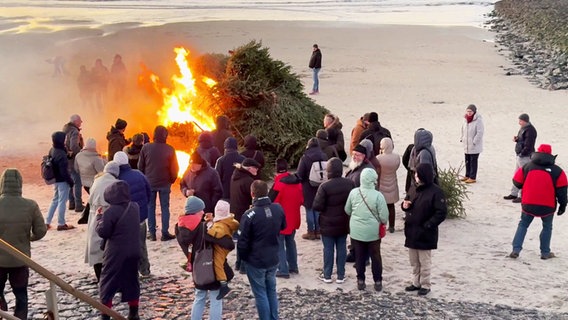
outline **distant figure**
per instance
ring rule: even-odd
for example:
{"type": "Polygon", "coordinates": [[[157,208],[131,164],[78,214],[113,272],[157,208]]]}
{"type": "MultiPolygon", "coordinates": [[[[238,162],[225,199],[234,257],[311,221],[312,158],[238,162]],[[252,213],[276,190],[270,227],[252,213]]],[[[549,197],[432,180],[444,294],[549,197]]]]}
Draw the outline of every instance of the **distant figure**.
{"type": "Polygon", "coordinates": [[[361,140],[361,135],[366,129],[369,122],[369,113],[365,113],[362,117],[358,119],[356,124],[354,128],[352,129],[350,147],[349,154],[351,154],[354,148],[362,139],[361,140]]]}
{"type": "Polygon", "coordinates": [[[132,169],[138,169],[138,163],[140,152],[144,144],[144,138],[143,134],[139,133],[138,134],[134,134],[132,138],[132,144],[128,146],[129,145],[125,146],[124,147],[122,151],[126,153],[128,157],[129,163],[132,169]]]}
{"type": "MultiPolygon", "coordinates": [[[[526,164],[530,162],[530,157],[535,151],[535,146],[537,135],[537,131],[530,121],[529,115],[525,113],[518,116],[520,128],[517,135],[512,138],[515,143],[516,163],[515,172],[526,164]]],[[[511,200],[515,203],[521,203],[521,190],[513,183],[510,194],[503,197],[506,200],[511,200]]]]}
{"type": "MultiPolygon", "coordinates": [[[[9,169],[4,171],[0,177],[0,235],[3,240],[27,256],[31,257],[31,246],[30,242],[42,239],[47,231],[47,227],[43,220],[38,204],[33,200],[22,197],[22,191],[23,181],[20,172],[16,169],[9,169]]],[[[0,249],[0,309],[7,312],[7,303],[4,296],[5,283],[8,279],[15,298],[15,305],[14,316],[20,319],[28,319],[28,295],[27,291],[29,275],[29,267],[22,262],[0,249]]]]}
{"type": "Polygon", "coordinates": [[[389,212],[389,232],[392,233],[395,231],[395,204],[399,199],[399,192],[397,176],[397,171],[400,166],[401,160],[401,156],[393,152],[394,147],[391,138],[383,138],[380,143],[381,147],[381,153],[376,157],[380,164],[381,168],[379,190],[383,195],[387,203],[387,207],[389,212]]]}
{"type": "Polygon", "coordinates": [[[113,97],[116,103],[122,101],[125,96],[127,87],[127,70],[125,64],[123,63],[121,55],[117,54],[114,57],[112,67],[111,65],[110,78],[114,93],[113,97]]]}
{"type": "Polygon", "coordinates": [[[216,163],[215,168],[218,173],[222,183],[223,189],[223,194],[222,199],[226,200],[230,200],[230,192],[231,178],[235,168],[234,164],[238,163],[242,163],[245,158],[244,156],[238,153],[238,146],[237,141],[234,137],[230,137],[225,140],[224,145],[224,155],[219,158],[216,163]]]}
{"type": "Polygon", "coordinates": [[[77,84],[79,91],[79,95],[82,101],[82,105],[84,109],[91,108],[93,104],[94,87],[92,76],[90,72],[87,69],[85,65],[81,65],[79,75],[77,79],[77,84]]]}
{"type": "Polygon", "coordinates": [[[513,184],[518,188],[523,190],[521,206],[522,206],[521,217],[512,243],[513,249],[509,256],[511,258],[518,258],[529,226],[535,217],[541,218],[542,222],[542,230],[540,234],[540,251],[541,259],[545,260],[555,257],[554,253],[550,249],[550,244],[552,232],[553,219],[557,202],[559,206],[557,212],[558,216],[562,215],[565,211],[567,203],[567,191],[568,181],[566,175],[562,169],[554,163],[557,156],[552,156],[552,149],[550,145],[545,144],[541,144],[536,152],[532,154],[530,162],[518,169],[513,178],[513,184]]]}
{"type": "Polygon", "coordinates": [[[107,92],[107,88],[109,80],[109,71],[106,66],[104,66],[101,59],[96,59],[95,64],[91,70],[91,73],[93,81],[93,90],[95,98],[95,104],[99,111],[102,111],[106,101],[107,92]]]}
{"type": "MultiPolygon", "coordinates": [[[[213,137],[210,132],[204,131],[198,137],[198,144],[197,151],[205,161],[207,161],[210,167],[215,167],[217,160],[221,155],[220,150],[215,147],[213,143],[213,137]]],[[[206,210],[206,212],[212,212],[207,210],[206,210]]]]}
{"type": "Polygon", "coordinates": [[[73,179],[74,184],[69,193],[68,200],[69,198],[69,210],[74,210],[81,213],[84,209],[82,201],[82,186],[80,174],[74,167],[74,161],[77,154],[83,149],[84,145],[83,137],[80,132],[83,121],[78,114],[75,114],[70,117],[70,121],[64,125],[62,130],[65,134],[65,140],[64,145],[67,152],[67,157],[69,160],[69,164],[68,168],[72,179],[73,179]]]}
{"type": "Polygon", "coordinates": [[[318,75],[321,69],[322,58],[322,54],[317,44],[314,44],[313,47],[312,54],[309,63],[309,68],[312,69],[313,75],[313,84],[312,91],[308,94],[312,95],[316,95],[319,94],[319,80],[318,75]]]}
{"type": "Polygon", "coordinates": [[[217,147],[218,151],[223,152],[224,144],[226,139],[233,136],[230,130],[230,121],[228,117],[224,115],[216,116],[216,129],[211,132],[213,139],[213,146],[217,147]]]}
{"type": "Polygon", "coordinates": [[[480,114],[477,113],[477,109],[475,105],[471,104],[466,109],[465,119],[462,128],[460,141],[463,143],[465,156],[465,164],[466,170],[465,177],[460,180],[468,184],[477,182],[476,181],[479,154],[483,151],[483,143],[484,127],[483,120],[480,114]]]}
{"type": "Polygon", "coordinates": [[[324,116],[323,124],[328,136],[329,145],[336,150],[339,158],[343,161],[348,157],[345,151],[344,135],[342,131],[343,126],[339,119],[340,118],[333,114],[328,114],[324,116]]]}
{"type": "Polygon", "coordinates": [[[123,150],[123,148],[131,143],[131,139],[126,139],[124,133],[127,126],[127,122],[125,120],[118,118],[115,123],[115,125],[111,127],[106,137],[108,141],[108,160],[112,161],[115,153],[123,150]]]}
{"type": "Polygon", "coordinates": [[[67,72],[65,69],[65,59],[61,56],[55,56],[54,58],[48,59],[45,61],[54,65],[54,70],[52,76],[53,78],[63,76],[67,74],[67,72]]]}

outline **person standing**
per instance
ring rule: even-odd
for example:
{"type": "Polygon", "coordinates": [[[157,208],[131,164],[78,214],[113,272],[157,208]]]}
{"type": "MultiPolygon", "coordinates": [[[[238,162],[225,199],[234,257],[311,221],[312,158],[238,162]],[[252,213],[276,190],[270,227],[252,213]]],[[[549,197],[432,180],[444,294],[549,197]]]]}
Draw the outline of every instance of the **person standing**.
{"type": "Polygon", "coordinates": [[[323,272],[320,276],[320,280],[326,283],[332,283],[331,276],[335,257],[337,274],[336,283],[340,284],[345,281],[345,268],[347,252],[346,238],[349,233],[349,217],[345,211],[345,205],[351,191],[355,186],[353,182],[349,179],[342,177],[343,167],[342,161],[338,158],[332,158],[328,161],[326,169],[328,180],[320,185],[315,196],[313,206],[314,210],[320,212],[319,220],[323,247],[323,272]]]}
{"type": "MultiPolygon", "coordinates": [[[[415,131],[414,138],[414,145],[410,153],[408,164],[413,178],[417,167],[420,164],[426,163],[430,164],[433,171],[434,179],[434,183],[437,183],[437,161],[435,149],[432,144],[433,140],[433,134],[429,131],[423,128],[420,128],[415,131]]],[[[411,198],[416,188],[416,179],[412,178],[410,186],[406,196],[407,198],[411,198]]]]}
{"type": "Polygon", "coordinates": [[[286,222],[284,212],[280,205],[271,203],[266,182],[256,179],[252,184],[250,190],[253,200],[253,207],[246,211],[242,218],[238,233],[239,237],[237,244],[238,253],[245,267],[250,286],[255,298],[256,306],[260,320],[278,320],[278,299],[276,289],[276,271],[279,263],[278,250],[279,246],[278,239],[281,230],[286,229],[286,222]]]}
{"type": "MultiPolygon", "coordinates": [[[[96,141],[92,138],[88,138],[85,147],[76,156],[74,165],[76,170],[79,172],[84,190],[90,195],[90,188],[92,187],[95,176],[103,171],[105,162],[96,149],[96,141]]],[[[78,224],[87,224],[90,208],[89,201],[87,203],[81,217],[78,222],[78,224]]]]}
{"type": "Polygon", "coordinates": [[[344,140],[344,135],[342,131],[343,126],[339,119],[336,115],[330,113],[324,116],[323,124],[325,129],[327,133],[327,138],[329,142],[329,146],[335,149],[337,153],[339,158],[343,161],[348,157],[345,151],[344,140]]]}
{"type": "MultiPolygon", "coordinates": [[[[537,131],[530,121],[529,114],[523,113],[518,117],[520,128],[518,134],[512,139],[515,143],[516,163],[515,172],[529,162],[531,155],[535,150],[535,146],[537,135],[537,131]]],[[[521,203],[520,189],[513,183],[510,194],[503,197],[506,200],[511,200],[515,203],[521,203]]]]}
{"type": "Polygon", "coordinates": [[[124,147],[131,143],[131,139],[126,139],[124,133],[127,126],[127,122],[125,120],[118,118],[115,123],[108,132],[106,137],[108,141],[108,157],[109,161],[114,160],[114,155],[116,152],[123,151],[124,147]]]}
{"type": "Polygon", "coordinates": [[[356,124],[351,133],[351,138],[349,154],[352,154],[353,150],[358,143],[362,140],[361,137],[362,133],[366,130],[369,120],[369,113],[365,113],[362,117],[358,119],[356,124]]]}
{"type": "MultiPolygon", "coordinates": [[[[22,197],[23,178],[18,170],[9,168],[5,170],[0,177],[0,235],[3,240],[27,256],[31,257],[31,246],[30,242],[42,239],[48,231],[37,203],[33,200],[22,197]]],[[[7,303],[4,296],[5,284],[8,278],[15,298],[15,305],[14,316],[20,319],[28,319],[28,295],[27,291],[29,275],[29,268],[24,263],[0,249],[0,309],[7,312],[7,303]]]]}
{"type": "Polygon", "coordinates": [[[58,223],[57,230],[60,231],[74,229],[74,226],[66,224],[65,218],[66,208],[65,208],[67,200],[74,183],[69,171],[69,162],[65,146],[65,133],[60,131],[59,131],[52,134],[52,139],[53,145],[48,154],[52,157],[52,163],[55,177],[54,192],[54,196],[48,210],[48,213],[45,222],[49,230],[56,209],[58,213],[58,223]]]}
{"type": "Polygon", "coordinates": [[[132,144],[126,146],[121,150],[127,154],[129,163],[131,168],[134,169],[138,169],[138,163],[140,152],[144,144],[144,138],[143,134],[139,133],[133,135],[132,140],[132,144]]]}
{"type": "Polygon", "coordinates": [[[521,203],[522,207],[521,217],[512,243],[513,249],[509,256],[511,258],[518,258],[529,226],[535,217],[541,217],[543,226],[540,236],[540,245],[541,259],[545,260],[556,256],[550,249],[550,244],[552,233],[552,224],[557,202],[559,206],[557,212],[558,216],[562,215],[565,211],[567,203],[567,187],[568,183],[566,175],[562,169],[554,163],[556,156],[551,155],[552,149],[550,145],[546,144],[540,144],[537,152],[532,154],[530,162],[517,170],[513,179],[513,184],[518,188],[523,190],[521,203]]]}
{"type": "Polygon", "coordinates": [[[204,211],[207,213],[213,213],[215,206],[222,196],[223,192],[221,181],[216,170],[212,168],[206,160],[202,156],[199,151],[195,151],[191,156],[191,161],[180,182],[181,193],[186,197],[195,196],[204,201],[205,205],[204,211]]]}
{"type": "Polygon", "coordinates": [[[83,138],[80,132],[82,123],[83,122],[81,118],[78,114],[75,114],[70,117],[70,122],[64,125],[62,130],[65,134],[65,140],[64,144],[70,164],[68,167],[69,172],[73,181],[74,185],[70,188],[68,197],[69,201],[69,210],[75,210],[75,212],[82,212],[84,209],[82,201],[82,186],[80,174],[74,167],[74,161],[76,156],[84,147],[84,143],[83,138]]]}
{"type": "Polygon", "coordinates": [[[226,200],[230,200],[231,182],[231,178],[235,169],[234,164],[243,162],[245,158],[243,155],[239,154],[237,149],[238,145],[237,140],[233,137],[228,137],[224,143],[224,155],[220,157],[215,165],[215,168],[219,175],[223,188],[223,192],[222,199],[226,200]]]}
{"type": "Polygon", "coordinates": [[[376,170],[369,160],[368,155],[370,152],[366,147],[359,143],[354,149],[352,153],[351,160],[348,166],[349,170],[347,171],[345,177],[353,181],[355,187],[359,187],[361,185],[360,178],[362,171],[366,168],[376,170]]]}
{"type": "Polygon", "coordinates": [[[322,58],[322,54],[317,44],[314,44],[313,47],[312,54],[309,63],[309,68],[312,69],[313,75],[313,84],[312,91],[308,94],[312,95],[316,95],[319,94],[319,79],[318,75],[321,69],[322,58]]]}
{"type": "Polygon", "coordinates": [[[152,193],[148,207],[148,217],[149,239],[156,242],[156,198],[159,194],[161,213],[161,220],[162,224],[161,229],[161,241],[168,241],[176,238],[168,232],[169,226],[170,212],[169,208],[170,200],[171,186],[177,178],[179,168],[174,148],[166,143],[168,134],[167,130],[164,126],[158,125],[154,131],[154,141],[151,143],[144,144],[140,153],[138,168],[146,177],[149,181],[152,193]]]}
{"type": "Polygon", "coordinates": [[[213,146],[217,147],[218,151],[222,152],[225,145],[225,141],[229,138],[233,138],[232,132],[230,130],[230,120],[226,115],[221,115],[216,117],[215,124],[216,122],[216,129],[211,132],[213,139],[213,146]]]}
{"type": "Polygon", "coordinates": [[[383,138],[387,137],[392,138],[391,132],[387,128],[383,127],[379,121],[378,113],[372,111],[369,115],[367,129],[361,133],[360,138],[360,142],[365,139],[370,140],[373,144],[373,152],[376,157],[380,152],[380,143],[383,138]]]}
{"type": "Polygon", "coordinates": [[[433,182],[434,177],[431,164],[427,163],[417,165],[414,177],[416,181],[416,192],[413,197],[409,199],[405,199],[401,205],[402,210],[406,212],[405,225],[404,229],[405,235],[405,247],[409,248],[409,258],[412,269],[413,280],[411,285],[406,287],[404,291],[418,291],[418,295],[422,296],[428,294],[431,289],[430,274],[431,276],[431,251],[437,249],[438,235],[438,227],[445,219],[447,215],[447,211],[446,200],[442,190],[433,182]]]}
{"type": "Polygon", "coordinates": [[[460,180],[468,184],[475,183],[478,169],[478,158],[483,149],[483,143],[484,127],[483,120],[480,114],[477,113],[476,105],[470,104],[466,109],[465,119],[461,131],[460,141],[463,143],[465,156],[465,168],[466,170],[465,177],[460,180]]]}
{"type": "Polygon", "coordinates": [[[391,138],[383,138],[380,142],[380,147],[381,153],[376,157],[380,164],[381,170],[379,185],[379,190],[383,195],[387,203],[387,207],[389,212],[389,232],[394,234],[395,228],[395,204],[399,199],[399,192],[397,176],[396,172],[400,166],[401,160],[401,156],[393,152],[394,146],[391,138]]]}
{"type": "Polygon", "coordinates": [[[221,156],[220,151],[222,150],[217,149],[213,142],[213,137],[211,133],[206,131],[201,133],[198,137],[198,146],[196,150],[204,160],[208,162],[210,167],[214,167],[218,159],[221,156]]]}
{"type": "Polygon", "coordinates": [[[382,291],[382,276],[383,270],[380,249],[381,240],[379,234],[380,224],[386,224],[388,220],[388,211],[385,200],[382,194],[376,190],[376,185],[378,177],[377,172],[371,168],[364,168],[361,174],[361,186],[351,190],[344,208],[346,213],[350,216],[349,224],[351,243],[354,250],[355,258],[355,265],[357,276],[357,286],[358,290],[365,290],[365,279],[366,263],[369,257],[371,258],[371,266],[375,291],[382,291]]]}
{"type": "Polygon", "coordinates": [[[259,147],[257,139],[254,135],[247,135],[244,139],[244,144],[245,150],[240,154],[246,158],[250,158],[258,162],[260,166],[259,169],[260,171],[264,167],[265,163],[265,159],[263,151],[259,147]]]}

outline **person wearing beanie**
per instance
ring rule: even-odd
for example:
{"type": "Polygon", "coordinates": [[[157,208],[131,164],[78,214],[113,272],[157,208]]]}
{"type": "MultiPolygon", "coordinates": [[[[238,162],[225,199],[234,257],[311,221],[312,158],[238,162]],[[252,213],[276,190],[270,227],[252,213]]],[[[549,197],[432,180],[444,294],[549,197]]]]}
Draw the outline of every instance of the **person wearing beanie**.
{"type": "MultiPolygon", "coordinates": [[[[230,213],[230,207],[229,203],[223,200],[220,200],[216,203],[212,227],[206,232],[211,236],[217,239],[221,239],[227,236],[231,236],[238,230],[239,222],[234,219],[234,215],[230,213]]],[[[228,279],[224,269],[224,264],[228,255],[231,250],[228,250],[219,245],[214,245],[213,257],[216,280],[220,282],[221,286],[219,293],[216,299],[221,300],[230,290],[227,283],[228,279]]]]}
{"type": "MultiPolygon", "coordinates": [[[[224,250],[230,251],[235,249],[235,245],[231,236],[225,236],[219,239],[211,236],[206,232],[207,225],[204,219],[211,220],[211,213],[205,214],[204,210],[205,204],[202,200],[194,196],[189,196],[186,201],[184,211],[186,213],[178,218],[178,222],[175,226],[175,233],[179,244],[187,261],[180,266],[186,271],[191,272],[199,272],[199,269],[193,270],[193,264],[195,257],[194,253],[204,246],[204,242],[211,243],[214,247],[218,246],[224,250]]],[[[221,292],[221,284],[218,280],[212,283],[204,285],[194,283],[195,289],[195,297],[191,311],[191,319],[202,319],[208,296],[210,305],[209,316],[213,319],[222,319],[222,312],[223,300],[217,298],[221,292]]],[[[225,259],[223,263],[223,269],[228,283],[234,276],[233,270],[230,267],[225,259]]],[[[221,216],[224,214],[229,215],[226,205],[220,204],[224,208],[219,210],[221,216]]]]}
{"type": "Polygon", "coordinates": [[[213,135],[209,132],[203,132],[199,135],[198,140],[199,146],[197,147],[197,151],[205,161],[207,161],[211,167],[214,167],[218,159],[221,155],[220,150],[215,147],[213,141],[213,135]]]}
{"type": "Polygon", "coordinates": [[[129,163],[131,168],[133,169],[137,169],[138,167],[138,163],[140,152],[144,144],[144,135],[140,133],[136,133],[138,134],[133,135],[131,144],[124,147],[122,151],[127,154],[129,163]]]}
{"type": "Polygon", "coordinates": [[[471,103],[466,109],[463,124],[462,124],[460,141],[463,144],[465,157],[465,176],[460,180],[468,184],[475,183],[477,178],[478,162],[479,155],[483,150],[483,146],[484,126],[482,117],[477,111],[477,107],[471,103]]]}
{"type": "Polygon", "coordinates": [[[345,177],[349,179],[354,183],[356,187],[360,186],[360,177],[361,173],[364,168],[370,168],[375,170],[374,166],[370,163],[368,155],[368,151],[366,147],[359,143],[353,150],[351,160],[348,166],[349,170],[346,173],[345,177]]]}
{"type": "Polygon", "coordinates": [[[541,144],[536,152],[532,154],[530,162],[517,170],[513,178],[513,183],[517,188],[522,189],[521,216],[512,243],[512,251],[508,257],[515,259],[519,257],[528,228],[535,217],[542,219],[542,230],[540,233],[540,255],[541,259],[546,260],[555,256],[550,247],[553,225],[553,218],[558,204],[557,216],[561,216],[565,211],[568,200],[567,194],[568,184],[568,180],[565,173],[555,162],[556,156],[552,155],[552,147],[547,144],[541,144]]]}
{"type": "MultiPolygon", "coordinates": [[[[83,188],[89,194],[94,181],[95,176],[102,172],[104,168],[105,162],[96,149],[96,140],[90,137],[86,142],[85,146],[77,156],[75,157],[74,164],[80,175],[83,188]]],[[[89,215],[90,207],[88,201],[82,212],[82,215],[77,224],[86,224],[89,215]]]]}
{"type": "Polygon", "coordinates": [[[362,132],[359,141],[360,143],[364,139],[370,140],[373,144],[373,152],[375,156],[380,154],[380,142],[383,138],[388,137],[392,139],[391,132],[387,128],[383,127],[379,121],[378,113],[372,111],[369,115],[369,123],[366,130],[362,132]]]}
{"type": "Polygon", "coordinates": [[[273,203],[277,203],[281,205],[284,211],[286,222],[286,228],[281,231],[278,239],[279,245],[279,262],[276,277],[289,278],[291,274],[298,274],[299,272],[297,257],[297,249],[295,239],[295,235],[301,224],[301,207],[304,201],[301,182],[296,175],[288,172],[288,162],[284,159],[276,159],[276,168],[277,174],[274,179],[274,183],[269,192],[269,197],[273,203]]]}
{"type": "Polygon", "coordinates": [[[222,199],[226,200],[230,200],[230,191],[231,177],[233,173],[235,168],[234,164],[240,164],[245,158],[244,156],[238,153],[238,144],[236,139],[232,137],[228,137],[224,142],[224,155],[220,157],[215,165],[215,169],[218,173],[222,184],[223,192],[222,199]]]}
{"type": "Polygon", "coordinates": [[[131,143],[131,139],[126,139],[124,134],[127,124],[125,120],[118,118],[114,126],[112,126],[108,133],[106,137],[108,141],[108,160],[114,160],[114,156],[116,152],[123,150],[125,146],[129,145],[131,143]]]}
{"type": "Polygon", "coordinates": [[[361,136],[362,134],[365,130],[366,129],[369,122],[369,118],[370,114],[366,112],[363,116],[358,119],[355,126],[352,130],[351,135],[351,140],[350,145],[349,154],[351,154],[354,148],[361,140],[361,136]]]}
{"type": "MultiPolygon", "coordinates": [[[[520,128],[516,136],[513,137],[513,142],[515,142],[516,163],[515,172],[526,164],[530,162],[531,155],[535,152],[535,146],[537,135],[537,131],[530,121],[529,115],[525,113],[518,116],[518,121],[520,128]]],[[[522,200],[521,195],[521,190],[513,183],[510,194],[503,197],[506,200],[511,200],[515,203],[521,203],[522,200]]]]}
{"type": "Polygon", "coordinates": [[[210,166],[206,160],[202,158],[199,152],[195,151],[191,156],[189,165],[182,178],[180,181],[180,189],[182,194],[186,197],[195,196],[201,199],[205,204],[205,212],[209,213],[213,212],[216,202],[222,198],[223,192],[223,187],[218,172],[210,166]]]}

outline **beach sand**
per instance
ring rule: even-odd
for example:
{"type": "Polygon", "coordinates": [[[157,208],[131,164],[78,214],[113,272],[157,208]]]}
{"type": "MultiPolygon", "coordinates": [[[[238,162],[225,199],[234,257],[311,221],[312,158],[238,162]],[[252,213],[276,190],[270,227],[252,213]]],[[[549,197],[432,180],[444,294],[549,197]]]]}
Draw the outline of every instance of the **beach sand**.
{"type": "MultiPolygon", "coordinates": [[[[100,151],[106,151],[105,135],[117,115],[128,120],[127,136],[141,128],[133,119],[143,114],[151,124],[153,114],[147,114],[143,105],[120,106],[105,113],[82,109],[75,82],[81,64],[92,66],[96,58],[102,58],[109,68],[115,53],[122,54],[131,74],[135,74],[140,60],[166,80],[173,71],[173,47],[181,44],[196,53],[224,53],[253,39],[261,40],[274,58],[284,61],[300,76],[308,92],[311,87],[311,72],[307,66],[313,43],[319,44],[323,54],[323,66],[320,76],[320,94],[313,99],[340,117],[347,139],[357,119],[365,112],[378,111],[380,123],[392,132],[396,152],[402,154],[417,128],[423,127],[433,132],[439,167],[459,167],[463,160],[463,150],[459,139],[465,106],[475,103],[486,124],[484,150],[480,157],[478,183],[468,186],[467,219],[446,220],[440,227],[439,249],[433,253],[432,290],[430,296],[446,300],[483,302],[561,312],[568,312],[565,292],[568,282],[564,274],[568,267],[568,222],[564,216],[555,220],[551,248],[559,258],[544,261],[539,258],[539,221],[535,220],[526,237],[525,248],[517,260],[506,258],[520,215],[520,206],[501,199],[509,193],[514,166],[514,145],[511,138],[518,132],[517,116],[527,112],[538,131],[537,143],[551,144],[559,166],[568,165],[568,144],[564,134],[565,121],[563,116],[568,100],[567,92],[551,92],[535,88],[520,76],[505,76],[503,68],[510,65],[491,40],[494,35],[481,28],[373,25],[325,22],[230,22],[183,23],[141,28],[130,24],[109,26],[99,29],[72,29],[56,32],[36,32],[0,35],[0,126],[3,130],[0,140],[1,168],[16,167],[24,173],[24,196],[36,199],[45,215],[53,192],[39,179],[39,162],[50,146],[50,134],[63,126],[72,112],[83,115],[83,137],[96,137],[100,151]],[[65,57],[68,77],[52,78],[53,66],[45,61],[57,55],[65,57]]],[[[49,231],[44,239],[33,244],[33,257],[40,263],[60,272],[62,263],[68,273],[91,273],[91,269],[83,263],[85,225],[68,232],[49,231]]],[[[300,275],[278,281],[279,288],[310,288],[355,290],[355,269],[347,265],[347,282],[341,285],[321,283],[317,278],[322,266],[321,242],[300,239],[306,228],[304,220],[297,237],[300,275]]],[[[411,271],[404,242],[402,213],[397,204],[396,232],[383,239],[384,291],[400,294],[409,283],[411,271]]],[[[177,263],[183,256],[175,243],[148,242],[153,274],[168,275],[179,273],[177,263]]],[[[172,193],[172,227],[183,207],[183,200],[176,184],[172,193]]],[[[399,171],[399,186],[403,191],[405,172],[402,167],[399,171]]],[[[78,215],[68,213],[67,221],[75,224],[78,215]]]]}

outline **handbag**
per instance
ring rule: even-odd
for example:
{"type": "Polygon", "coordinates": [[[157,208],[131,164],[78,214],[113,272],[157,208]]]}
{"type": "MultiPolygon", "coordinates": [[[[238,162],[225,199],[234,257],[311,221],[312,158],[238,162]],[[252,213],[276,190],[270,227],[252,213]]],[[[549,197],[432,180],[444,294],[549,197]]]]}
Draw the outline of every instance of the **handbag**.
{"type": "Polygon", "coordinates": [[[201,248],[194,253],[195,256],[193,264],[193,272],[192,274],[194,283],[199,286],[210,284],[215,282],[216,280],[214,269],[213,256],[213,249],[211,245],[205,241],[205,227],[202,223],[203,235],[202,240],[202,244],[201,248]]]}
{"type": "Polygon", "coordinates": [[[358,190],[360,194],[363,201],[371,213],[379,223],[379,238],[381,239],[385,237],[386,235],[386,224],[382,223],[381,222],[377,214],[376,216],[375,214],[366,201],[365,198],[362,193],[360,187],[358,190]]]}

